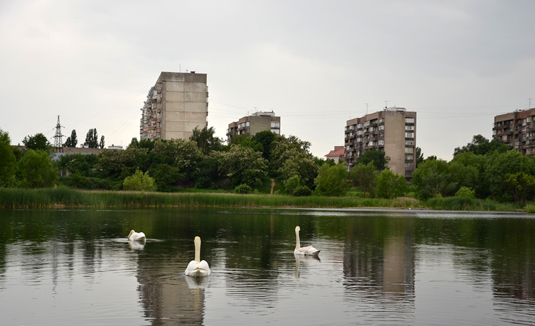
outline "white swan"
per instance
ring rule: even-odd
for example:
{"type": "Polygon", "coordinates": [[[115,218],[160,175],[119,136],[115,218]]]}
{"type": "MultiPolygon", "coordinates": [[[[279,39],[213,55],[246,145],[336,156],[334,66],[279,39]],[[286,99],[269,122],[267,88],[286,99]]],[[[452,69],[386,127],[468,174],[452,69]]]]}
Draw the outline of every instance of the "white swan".
{"type": "Polygon", "coordinates": [[[201,241],[200,237],[196,236],[194,240],[195,246],[195,260],[192,260],[188,265],[185,271],[185,275],[198,277],[210,275],[211,272],[208,263],[204,260],[200,261],[200,253],[201,241]]]}
{"type": "Polygon", "coordinates": [[[296,226],[295,230],[296,234],[296,247],[294,251],[295,256],[296,255],[309,256],[317,256],[321,250],[318,250],[311,246],[304,247],[300,247],[300,242],[299,235],[300,227],[296,226]]]}
{"type": "Polygon", "coordinates": [[[138,232],[140,233],[133,231],[135,230],[131,230],[127,238],[128,238],[129,241],[145,241],[146,239],[146,237],[144,233],[142,232],[138,232]]]}

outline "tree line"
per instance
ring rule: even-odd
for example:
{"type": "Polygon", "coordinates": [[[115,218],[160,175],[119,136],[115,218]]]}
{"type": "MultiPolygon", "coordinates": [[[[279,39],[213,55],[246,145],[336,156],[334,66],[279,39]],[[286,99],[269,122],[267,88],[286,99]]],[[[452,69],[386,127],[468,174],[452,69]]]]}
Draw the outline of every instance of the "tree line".
{"type": "MultiPolygon", "coordinates": [[[[214,128],[195,129],[188,140],[177,139],[165,140],[138,140],[134,137],[126,150],[106,151],[97,155],[61,155],[57,161],[50,161],[49,144],[43,147],[41,134],[25,138],[26,152],[10,146],[9,134],[0,130],[0,187],[47,187],[59,184],[82,189],[98,189],[119,190],[124,189],[172,192],[187,188],[219,190],[243,193],[270,193],[300,196],[318,195],[323,196],[344,196],[348,194],[370,198],[394,198],[404,196],[425,200],[430,198],[456,196],[496,200],[506,202],[521,202],[532,201],[535,196],[535,160],[511,149],[499,139],[489,140],[480,135],[474,136],[472,142],[455,150],[453,159],[448,162],[432,156],[424,159],[421,150],[417,147],[417,161],[411,184],[401,175],[397,175],[387,168],[389,159],[384,152],[369,150],[359,157],[354,166],[349,172],[345,164],[314,157],[310,152],[310,143],[293,136],[276,135],[268,131],[236,136],[227,144],[214,135],[214,128]],[[60,172],[70,175],[58,177],[60,172]]],[[[94,145],[97,138],[96,129],[91,129],[86,138],[94,145]]],[[[66,144],[76,146],[77,140],[74,129],[66,144]]]]}

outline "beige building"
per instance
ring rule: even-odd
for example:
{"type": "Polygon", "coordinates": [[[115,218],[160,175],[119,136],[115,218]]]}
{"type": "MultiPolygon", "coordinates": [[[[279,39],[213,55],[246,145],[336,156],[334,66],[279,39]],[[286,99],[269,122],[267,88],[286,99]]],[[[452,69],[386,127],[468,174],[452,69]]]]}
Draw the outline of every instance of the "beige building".
{"type": "Polygon", "coordinates": [[[188,139],[192,135],[192,131],[197,127],[201,129],[207,126],[208,104],[208,98],[207,75],[193,72],[187,73],[162,72],[155,84],[149,91],[147,98],[142,109],[142,116],[140,122],[140,139],[150,140],[159,138],[162,139],[188,139]]]}
{"type": "Polygon", "coordinates": [[[535,155],[535,109],[529,109],[525,110],[520,110],[500,115],[494,117],[493,138],[498,138],[511,147],[525,155],[535,155]]]}
{"type": "Polygon", "coordinates": [[[395,174],[404,175],[409,181],[415,168],[416,154],[416,112],[411,111],[407,111],[403,108],[392,107],[364,116],[364,117],[352,119],[347,121],[345,129],[345,161],[350,170],[355,164],[356,160],[368,150],[373,149],[383,152],[391,159],[387,165],[395,174]]]}
{"type": "Polygon", "coordinates": [[[242,117],[239,121],[230,123],[228,126],[227,135],[227,139],[229,143],[233,137],[237,135],[248,134],[254,135],[259,132],[264,131],[270,131],[280,136],[280,117],[275,116],[274,112],[272,111],[270,112],[256,112],[249,116],[242,117]]]}

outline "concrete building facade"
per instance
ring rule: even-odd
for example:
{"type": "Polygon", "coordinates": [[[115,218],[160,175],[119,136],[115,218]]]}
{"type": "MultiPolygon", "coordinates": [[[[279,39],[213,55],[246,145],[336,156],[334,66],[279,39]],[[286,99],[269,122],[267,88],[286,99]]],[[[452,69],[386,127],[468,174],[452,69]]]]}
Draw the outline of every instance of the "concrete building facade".
{"type": "Polygon", "coordinates": [[[237,121],[233,122],[228,125],[227,136],[228,143],[233,137],[237,135],[248,134],[254,135],[259,132],[264,131],[270,131],[280,136],[280,117],[275,116],[275,114],[272,110],[271,112],[256,112],[252,115],[243,117],[237,121]]]}
{"type": "Polygon", "coordinates": [[[350,170],[355,164],[357,159],[368,150],[373,149],[383,152],[391,159],[387,165],[395,174],[404,175],[409,181],[412,177],[412,173],[415,169],[416,155],[416,126],[417,114],[413,111],[407,111],[403,108],[392,107],[358,118],[352,119],[347,121],[345,129],[345,162],[350,170]]]}
{"type": "Polygon", "coordinates": [[[525,110],[520,110],[500,115],[494,117],[493,138],[500,138],[504,143],[525,155],[535,155],[535,109],[527,109],[525,110]]]}
{"type": "Polygon", "coordinates": [[[140,120],[140,139],[150,140],[157,139],[189,139],[193,130],[197,127],[201,129],[207,126],[208,104],[208,98],[207,75],[193,72],[188,73],[162,72],[155,84],[149,91],[147,98],[142,109],[142,116],[140,120]]]}

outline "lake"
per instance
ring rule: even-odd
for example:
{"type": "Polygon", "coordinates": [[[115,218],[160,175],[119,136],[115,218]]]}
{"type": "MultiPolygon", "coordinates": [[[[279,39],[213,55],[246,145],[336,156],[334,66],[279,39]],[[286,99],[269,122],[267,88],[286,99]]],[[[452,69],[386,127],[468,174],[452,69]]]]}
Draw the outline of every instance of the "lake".
{"type": "Polygon", "coordinates": [[[418,210],[244,209],[192,209],[171,208],[135,210],[60,209],[56,210],[0,210],[0,325],[319,325],[535,325],[535,217],[523,213],[455,212],[418,210]],[[212,274],[204,279],[184,276],[184,269],[194,257],[194,236],[202,237],[201,258],[209,262],[212,274]],[[296,225],[300,227],[301,246],[312,245],[320,250],[319,259],[294,257],[296,225]],[[144,232],[148,238],[145,244],[128,243],[126,237],[131,229],[144,232]]]}

